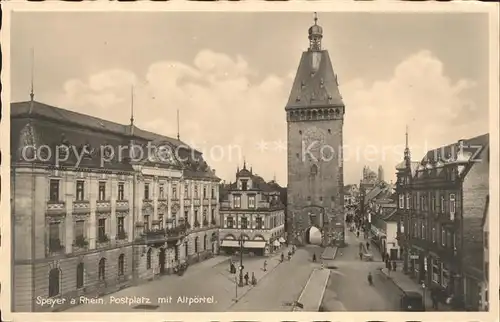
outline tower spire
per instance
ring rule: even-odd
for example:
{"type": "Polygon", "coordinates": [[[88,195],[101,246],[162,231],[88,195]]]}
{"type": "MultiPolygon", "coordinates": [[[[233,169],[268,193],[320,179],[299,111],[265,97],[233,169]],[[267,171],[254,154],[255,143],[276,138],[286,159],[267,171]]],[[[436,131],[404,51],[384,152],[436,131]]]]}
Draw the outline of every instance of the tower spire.
{"type": "Polygon", "coordinates": [[[323,30],[322,27],[317,24],[318,17],[316,12],[314,12],[314,25],[309,28],[308,33],[309,34],[308,38],[310,43],[309,50],[310,51],[321,51],[321,42],[323,30]]]}
{"type": "Polygon", "coordinates": [[[246,160],[244,156],[244,160],[243,169],[246,169],[246,160]]]}
{"type": "Polygon", "coordinates": [[[404,158],[406,162],[407,166],[409,166],[411,161],[411,155],[409,145],[408,124],[407,126],[406,124],[405,139],[405,143],[404,158]]]}
{"type": "Polygon", "coordinates": [[[30,114],[31,115],[33,110],[34,104],[34,48],[32,48],[31,51],[31,61],[30,86],[30,105],[28,114],[30,114]]]}
{"type": "Polygon", "coordinates": [[[406,125],[406,130],[405,134],[406,142],[405,146],[408,150],[409,146],[408,135],[408,125],[406,125]]]}
{"type": "Polygon", "coordinates": [[[30,98],[32,102],[34,99],[34,63],[35,65],[34,58],[35,54],[34,53],[34,48],[32,48],[31,51],[31,81],[30,94],[30,98]]]}
{"type": "Polygon", "coordinates": [[[132,84],[131,89],[131,101],[130,118],[130,134],[133,135],[134,131],[134,88],[132,84]]]}
{"type": "Polygon", "coordinates": [[[177,109],[177,139],[180,140],[180,133],[179,118],[179,109],[177,109]]]}

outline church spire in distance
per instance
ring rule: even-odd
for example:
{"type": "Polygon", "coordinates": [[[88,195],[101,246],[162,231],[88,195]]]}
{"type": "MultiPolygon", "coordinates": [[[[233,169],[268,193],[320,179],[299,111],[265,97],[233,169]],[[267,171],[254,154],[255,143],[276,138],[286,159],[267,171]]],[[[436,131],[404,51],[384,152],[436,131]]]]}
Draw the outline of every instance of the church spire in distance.
{"type": "Polygon", "coordinates": [[[405,161],[407,166],[409,166],[411,161],[411,155],[409,147],[409,143],[408,128],[408,124],[406,127],[405,138],[405,142],[404,159],[405,161]]]}

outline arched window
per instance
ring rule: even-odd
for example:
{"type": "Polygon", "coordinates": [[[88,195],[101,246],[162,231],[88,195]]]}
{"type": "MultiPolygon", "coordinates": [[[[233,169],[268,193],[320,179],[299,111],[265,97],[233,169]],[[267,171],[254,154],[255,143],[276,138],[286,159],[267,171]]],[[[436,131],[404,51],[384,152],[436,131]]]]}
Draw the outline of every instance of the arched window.
{"type": "Polygon", "coordinates": [[[79,263],[77,266],[76,275],[76,285],[77,289],[84,287],[84,265],[83,263],[79,263]]]}
{"type": "Polygon", "coordinates": [[[147,268],[146,266],[147,269],[151,269],[152,263],[151,264],[152,259],[151,261],[152,250],[150,247],[147,252],[147,260],[146,258],[147,262],[146,264],[147,268]]]}
{"type": "Polygon", "coordinates": [[[185,257],[187,258],[189,254],[189,246],[187,240],[185,243],[185,257]]]}
{"type": "Polygon", "coordinates": [[[311,166],[310,173],[313,176],[317,175],[318,171],[318,168],[316,164],[314,164],[311,166]]]}
{"type": "Polygon", "coordinates": [[[195,240],[195,246],[194,244],[195,248],[195,253],[198,253],[198,249],[199,237],[196,237],[195,240]]]}
{"type": "Polygon", "coordinates": [[[53,297],[59,295],[60,291],[60,270],[57,268],[53,268],[49,273],[49,297],[53,297]]]}
{"type": "Polygon", "coordinates": [[[100,281],[104,281],[106,278],[106,260],[105,258],[101,258],[99,262],[98,269],[98,277],[100,281]]]}
{"type": "Polygon", "coordinates": [[[118,276],[122,276],[124,275],[125,267],[125,255],[121,253],[118,259],[118,276]]]}

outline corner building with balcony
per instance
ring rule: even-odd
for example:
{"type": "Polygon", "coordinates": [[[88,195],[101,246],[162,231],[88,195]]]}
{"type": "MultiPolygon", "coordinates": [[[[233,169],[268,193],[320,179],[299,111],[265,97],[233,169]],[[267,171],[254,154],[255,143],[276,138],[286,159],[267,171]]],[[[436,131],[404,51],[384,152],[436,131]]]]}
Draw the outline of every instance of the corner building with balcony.
{"type": "Polygon", "coordinates": [[[419,163],[411,162],[408,142],[405,151],[404,161],[397,166],[397,176],[398,210],[403,220],[398,233],[398,239],[404,254],[404,271],[427,288],[439,290],[439,301],[447,301],[455,310],[479,310],[481,301],[481,287],[483,279],[483,237],[482,224],[489,193],[489,134],[478,136],[429,151],[419,163]]]}
{"type": "Polygon", "coordinates": [[[12,263],[12,310],[18,312],[48,311],[64,309],[71,298],[99,296],[150,279],[159,274],[167,274],[182,262],[197,262],[218,252],[218,198],[219,180],[203,159],[201,153],[192,149],[181,141],[139,129],[133,124],[123,125],[32,101],[11,104],[11,173],[12,263]],[[65,305],[50,307],[37,304],[37,298],[67,299],[65,305]],[[56,163],[56,154],[64,160],[56,163]]]}
{"type": "Polygon", "coordinates": [[[243,168],[236,173],[236,182],[228,185],[225,190],[225,195],[221,197],[221,214],[220,243],[221,251],[227,254],[232,254],[241,250],[245,253],[252,253],[259,256],[264,256],[276,251],[285,241],[284,237],[285,231],[285,208],[280,198],[281,187],[274,181],[266,183],[263,178],[253,173],[252,169],[248,170],[245,163],[243,168]]]}

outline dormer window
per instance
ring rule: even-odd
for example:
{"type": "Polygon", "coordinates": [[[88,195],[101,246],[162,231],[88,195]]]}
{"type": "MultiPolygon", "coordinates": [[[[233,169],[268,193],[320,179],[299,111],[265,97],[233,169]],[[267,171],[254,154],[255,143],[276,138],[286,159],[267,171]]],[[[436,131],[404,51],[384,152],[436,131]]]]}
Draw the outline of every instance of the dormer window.
{"type": "Polygon", "coordinates": [[[241,180],[241,188],[243,191],[247,191],[248,189],[248,181],[246,180],[241,180]]]}

